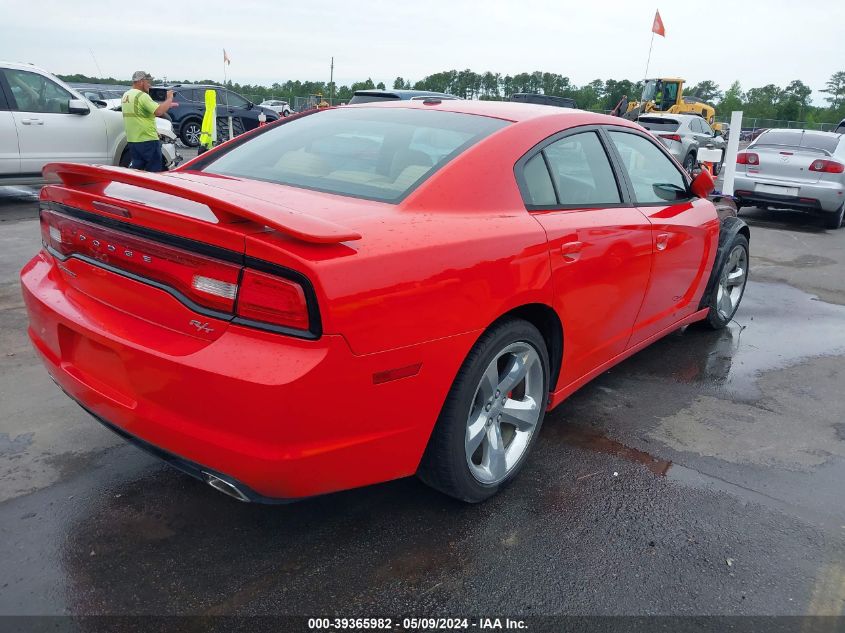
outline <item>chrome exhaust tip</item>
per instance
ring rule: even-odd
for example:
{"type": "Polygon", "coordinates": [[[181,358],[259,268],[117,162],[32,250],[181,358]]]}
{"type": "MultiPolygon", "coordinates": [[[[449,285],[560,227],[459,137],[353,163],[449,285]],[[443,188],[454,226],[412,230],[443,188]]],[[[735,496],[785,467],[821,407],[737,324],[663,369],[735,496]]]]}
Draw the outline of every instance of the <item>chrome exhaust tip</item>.
{"type": "Polygon", "coordinates": [[[231,497],[243,502],[249,502],[250,500],[246,495],[233,484],[217,476],[202,470],[202,474],[207,484],[216,490],[231,497]]]}

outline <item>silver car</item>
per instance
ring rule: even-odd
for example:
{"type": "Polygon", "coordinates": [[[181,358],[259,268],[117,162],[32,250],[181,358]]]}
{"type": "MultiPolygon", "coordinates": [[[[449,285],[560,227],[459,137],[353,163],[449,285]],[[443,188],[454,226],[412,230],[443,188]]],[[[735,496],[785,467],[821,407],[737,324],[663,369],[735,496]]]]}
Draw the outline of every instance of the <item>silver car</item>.
{"type": "Polygon", "coordinates": [[[842,226],[845,209],[845,134],[793,129],[771,129],[762,134],[743,151],[738,154],[734,193],[739,205],[796,209],[817,213],[824,217],[826,228],[835,229],[842,226]]]}
{"type": "Polygon", "coordinates": [[[718,149],[722,151],[722,158],[714,167],[714,171],[717,175],[721,170],[725,154],[726,142],[722,136],[713,131],[705,120],[701,116],[684,114],[650,113],[637,118],[637,122],[660,140],[687,171],[691,172],[697,161],[697,152],[699,148],[718,149]]]}

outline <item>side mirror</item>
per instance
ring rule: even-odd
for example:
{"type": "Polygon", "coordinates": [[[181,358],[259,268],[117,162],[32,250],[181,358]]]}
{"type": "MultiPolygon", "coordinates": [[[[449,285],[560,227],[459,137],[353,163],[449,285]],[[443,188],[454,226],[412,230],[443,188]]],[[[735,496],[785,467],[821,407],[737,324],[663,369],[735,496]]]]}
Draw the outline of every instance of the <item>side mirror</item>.
{"type": "Polygon", "coordinates": [[[90,110],[89,106],[84,100],[80,99],[70,99],[68,102],[68,112],[72,114],[85,115],[89,114],[90,110]]]}
{"type": "Polygon", "coordinates": [[[715,189],[715,183],[710,173],[706,170],[702,170],[693,180],[690,187],[691,192],[698,198],[706,199],[715,189]]]}
{"type": "Polygon", "coordinates": [[[247,101],[247,104],[246,109],[249,110],[253,109],[255,105],[253,102],[249,101],[247,101]]]}

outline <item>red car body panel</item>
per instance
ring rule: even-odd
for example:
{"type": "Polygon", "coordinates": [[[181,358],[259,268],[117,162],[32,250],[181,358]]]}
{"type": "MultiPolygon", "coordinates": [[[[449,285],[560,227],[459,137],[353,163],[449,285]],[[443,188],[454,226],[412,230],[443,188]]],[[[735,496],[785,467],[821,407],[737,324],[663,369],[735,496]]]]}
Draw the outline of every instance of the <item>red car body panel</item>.
{"type": "Polygon", "coordinates": [[[236,480],[266,498],[297,498],[413,475],[453,380],[473,344],[489,325],[511,310],[537,305],[556,314],[563,328],[563,353],[549,405],[554,406],[587,380],[661,335],[707,314],[697,308],[714,262],[719,231],[716,209],[707,199],[662,206],[528,212],[514,175],[514,164],[541,140],[567,128],[597,123],[637,128],[624,120],[539,106],[448,102],[435,106],[409,102],[365,107],[437,108],[515,121],[458,155],[397,205],[194,171],[195,160],[166,175],[139,175],[116,169],[50,167],[64,182],[42,189],[42,202],[98,215],[141,230],[179,236],[299,272],[312,282],[322,329],[315,341],[263,331],[203,315],[208,331],[188,325],[198,314],[165,291],[77,258],[60,261],[45,249],[22,269],[22,287],[30,319],[29,335],[55,381],[89,411],[137,438],[236,480]],[[184,200],[208,208],[212,221],[192,206],[193,218],[166,210],[184,200]],[[129,217],[113,216],[115,207],[129,217]]]}

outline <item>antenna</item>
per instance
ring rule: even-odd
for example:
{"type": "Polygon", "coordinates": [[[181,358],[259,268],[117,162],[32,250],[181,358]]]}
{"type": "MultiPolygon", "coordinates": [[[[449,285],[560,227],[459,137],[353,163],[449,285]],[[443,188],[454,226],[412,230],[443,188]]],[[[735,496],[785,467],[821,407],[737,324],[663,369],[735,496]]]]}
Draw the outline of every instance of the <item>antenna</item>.
{"type": "Polygon", "coordinates": [[[89,48],[89,51],[96,66],[98,71],[99,77],[103,78],[104,76],[100,68],[96,58],[94,54],[93,49],[89,48]]]}

